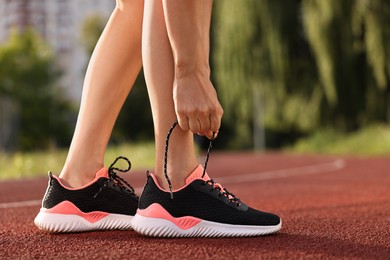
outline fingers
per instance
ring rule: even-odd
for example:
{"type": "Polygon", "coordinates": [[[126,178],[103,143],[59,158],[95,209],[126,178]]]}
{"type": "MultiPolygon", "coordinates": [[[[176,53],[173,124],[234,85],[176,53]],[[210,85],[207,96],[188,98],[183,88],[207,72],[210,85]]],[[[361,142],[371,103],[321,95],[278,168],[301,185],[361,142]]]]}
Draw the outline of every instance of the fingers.
{"type": "MultiPolygon", "coordinates": [[[[177,113],[178,115],[178,121],[179,125],[182,130],[187,131],[189,130],[194,133],[198,134],[202,134],[211,131],[211,122],[209,114],[208,114],[204,112],[196,113],[192,112],[190,113],[180,112],[182,113],[177,113]]],[[[219,125],[217,121],[217,124],[214,123],[214,125],[219,125]]],[[[219,129],[214,130],[215,131],[219,129]]]]}
{"type": "Polygon", "coordinates": [[[218,133],[216,132],[214,132],[210,130],[203,134],[205,136],[209,139],[213,139],[213,138],[215,139],[218,133]]]}
{"type": "Polygon", "coordinates": [[[193,117],[189,118],[189,130],[194,133],[202,132],[201,130],[201,126],[199,120],[197,118],[193,117]]]}
{"type": "Polygon", "coordinates": [[[217,94],[212,84],[208,78],[205,79],[201,77],[189,77],[187,78],[183,78],[175,79],[174,90],[173,96],[176,114],[180,128],[184,131],[190,131],[196,134],[205,135],[209,138],[212,138],[213,134],[219,130],[223,113],[223,111],[218,99],[217,94]]]}
{"type": "Polygon", "coordinates": [[[210,139],[212,139],[214,133],[214,138],[216,138],[218,134],[219,129],[221,125],[221,120],[223,112],[221,108],[212,114],[200,113],[194,114],[196,113],[179,113],[178,121],[181,129],[185,131],[190,131],[201,136],[205,136],[210,139]]]}
{"type": "Polygon", "coordinates": [[[200,131],[198,132],[204,133],[210,130],[210,118],[208,114],[203,112],[198,118],[198,119],[200,126],[200,131]]]}
{"type": "Polygon", "coordinates": [[[210,129],[208,129],[214,132],[217,132],[219,130],[221,123],[221,119],[222,115],[214,114],[212,115],[210,115],[210,129]]]}
{"type": "Polygon", "coordinates": [[[205,135],[210,139],[215,138],[213,139],[217,138],[219,130],[221,125],[221,121],[223,114],[223,110],[221,106],[218,106],[214,113],[210,114],[209,118],[210,126],[208,130],[203,134],[205,135]]]}
{"type": "Polygon", "coordinates": [[[187,131],[190,130],[189,120],[186,114],[182,112],[178,112],[180,113],[177,113],[177,117],[179,126],[183,131],[187,131]]]}

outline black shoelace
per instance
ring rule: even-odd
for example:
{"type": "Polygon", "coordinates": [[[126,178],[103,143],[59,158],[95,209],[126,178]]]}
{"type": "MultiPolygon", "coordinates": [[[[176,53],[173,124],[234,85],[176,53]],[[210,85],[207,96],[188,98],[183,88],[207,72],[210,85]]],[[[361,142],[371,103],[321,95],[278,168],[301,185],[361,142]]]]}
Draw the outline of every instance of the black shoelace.
{"type": "Polygon", "coordinates": [[[208,184],[212,187],[210,190],[210,192],[214,192],[212,191],[217,190],[220,192],[218,196],[220,196],[218,197],[224,196],[228,198],[228,202],[231,202],[236,203],[237,206],[240,206],[241,202],[239,198],[237,198],[234,194],[230,192],[225,188],[221,188],[219,184],[213,181],[215,180],[211,179],[209,180],[204,182],[204,185],[208,184]]]}
{"type": "MultiPolygon", "coordinates": [[[[233,193],[229,192],[226,188],[221,188],[221,185],[220,185],[216,183],[211,179],[209,180],[204,182],[205,186],[207,184],[211,186],[210,192],[214,192],[212,191],[217,190],[220,192],[219,196],[225,196],[227,197],[229,202],[234,202],[238,207],[241,203],[240,199],[236,197],[233,193]]],[[[173,195],[172,186],[170,179],[167,173],[167,169],[168,151],[170,137],[174,129],[178,124],[177,120],[173,125],[168,132],[166,140],[165,152],[164,161],[164,172],[165,178],[167,181],[169,187],[171,198],[172,199],[173,199],[173,195]]],[[[212,137],[209,142],[209,146],[208,147],[204,164],[202,178],[205,176],[206,170],[210,155],[212,146],[212,142],[213,142],[215,137],[215,133],[213,133],[212,137]]]]}
{"type": "Polygon", "coordinates": [[[135,195],[135,192],[133,187],[126,181],[118,175],[116,171],[124,173],[129,171],[131,168],[131,163],[129,159],[125,157],[121,156],[118,156],[110,166],[108,170],[109,177],[103,184],[100,188],[99,191],[94,195],[95,199],[101,191],[105,188],[106,188],[109,182],[113,182],[114,183],[114,187],[117,186],[121,189],[131,194],[135,195]],[[128,165],[129,166],[125,169],[121,169],[113,166],[120,160],[124,160],[128,165]]]}

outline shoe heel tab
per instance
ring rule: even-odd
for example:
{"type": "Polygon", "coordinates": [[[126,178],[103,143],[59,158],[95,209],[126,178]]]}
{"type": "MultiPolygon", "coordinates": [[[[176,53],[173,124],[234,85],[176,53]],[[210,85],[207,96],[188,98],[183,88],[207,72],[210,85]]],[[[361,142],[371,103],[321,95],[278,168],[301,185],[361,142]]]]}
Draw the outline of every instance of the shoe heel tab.
{"type": "Polygon", "coordinates": [[[141,201],[146,188],[147,188],[148,184],[149,181],[151,177],[149,169],[148,171],[147,169],[145,173],[146,177],[146,181],[143,188],[141,193],[139,197],[139,201],[141,201]]]}
{"type": "Polygon", "coordinates": [[[51,186],[54,179],[53,174],[51,171],[48,171],[48,186],[51,186]]]}
{"type": "Polygon", "coordinates": [[[146,174],[146,181],[145,186],[149,184],[149,186],[151,182],[154,183],[153,173],[151,173],[148,169],[145,174],[146,174]]]}

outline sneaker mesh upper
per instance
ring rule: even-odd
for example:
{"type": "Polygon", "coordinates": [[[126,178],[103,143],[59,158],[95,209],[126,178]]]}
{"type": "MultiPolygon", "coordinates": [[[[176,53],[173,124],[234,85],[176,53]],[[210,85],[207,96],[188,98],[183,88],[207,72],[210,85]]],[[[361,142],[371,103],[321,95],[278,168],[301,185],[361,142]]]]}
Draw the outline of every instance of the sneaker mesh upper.
{"type": "Polygon", "coordinates": [[[166,192],[159,189],[154,182],[153,178],[149,176],[143,192],[140,198],[139,205],[139,209],[144,209],[154,203],[158,203],[174,217],[193,216],[205,220],[221,223],[243,225],[277,225],[280,221],[279,217],[273,214],[259,211],[249,207],[245,207],[246,210],[239,210],[235,203],[228,203],[224,198],[216,196],[210,190],[212,187],[206,184],[201,180],[196,180],[183,189],[174,193],[174,197],[172,200],[169,192],[166,192]]]}
{"type": "Polygon", "coordinates": [[[57,179],[50,176],[49,185],[48,189],[43,201],[43,208],[51,208],[63,201],[67,200],[71,202],[85,213],[95,211],[100,211],[117,214],[135,215],[138,203],[138,199],[135,195],[117,188],[109,187],[113,185],[109,185],[103,189],[100,188],[107,182],[107,178],[100,178],[95,182],[85,188],[77,190],[70,190],[65,188],[59,183],[57,179]],[[94,196],[99,192],[98,196],[94,196]]]}

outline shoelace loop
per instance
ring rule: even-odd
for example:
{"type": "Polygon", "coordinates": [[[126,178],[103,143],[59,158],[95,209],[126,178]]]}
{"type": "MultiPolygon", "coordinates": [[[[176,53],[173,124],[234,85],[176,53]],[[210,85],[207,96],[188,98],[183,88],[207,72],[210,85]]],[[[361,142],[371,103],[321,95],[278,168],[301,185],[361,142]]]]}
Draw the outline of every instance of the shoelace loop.
{"type": "Polygon", "coordinates": [[[219,197],[223,196],[227,197],[228,201],[236,204],[236,206],[240,206],[241,204],[241,203],[240,199],[236,197],[233,193],[229,192],[226,188],[222,187],[219,183],[217,183],[212,179],[211,179],[204,182],[204,185],[207,185],[206,184],[211,186],[210,192],[214,192],[212,191],[217,190],[220,192],[219,197]]]}
{"type": "Polygon", "coordinates": [[[117,172],[121,172],[123,173],[128,172],[131,168],[131,163],[129,159],[123,156],[118,156],[110,166],[108,169],[108,173],[109,177],[103,184],[95,195],[95,199],[101,191],[105,188],[107,187],[108,182],[112,181],[113,183],[114,181],[114,186],[118,186],[122,189],[132,194],[135,194],[134,188],[126,181],[121,177],[119,176],[117,172]],[[120,168],[114,167],[115,165],[119,160],[124,160],[128,165],[126,169],[122,169],[120,168]]]}
{"type": "MultiPolygon", "coordinates": [[[[217,188],[220,192],[220,196],[225,196],[227,197],[229,202],[234,202],[238,207],[241,203],[240,199],[236,197],[233,193],[229,192],[227,189],[216,183],[211,179],[209,180],[204,182],[204,184],[208,184],[212,186],[213,187],[209,190],[213,192],[217,188]]],[[[172,185],[169,177],[167,173],[167,168],[168,150],[170,137],[174,129],[178,124],[177,120],[169,130],[167,135],[166,142],[165,150],[164,163],[164,175],[169,187],[171,199],[173,199],[172,185]]],[[[209,143],[204,164],[202,178],[206,175],[206,170],[210,155],[212,147],[212,141],[213,143],[215,137],[215,133],[213,133],[213,135],[209,143]]]]}

